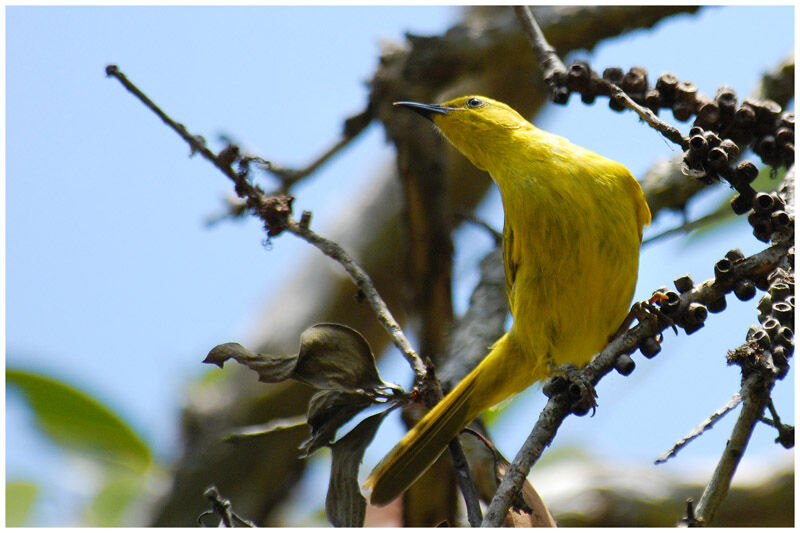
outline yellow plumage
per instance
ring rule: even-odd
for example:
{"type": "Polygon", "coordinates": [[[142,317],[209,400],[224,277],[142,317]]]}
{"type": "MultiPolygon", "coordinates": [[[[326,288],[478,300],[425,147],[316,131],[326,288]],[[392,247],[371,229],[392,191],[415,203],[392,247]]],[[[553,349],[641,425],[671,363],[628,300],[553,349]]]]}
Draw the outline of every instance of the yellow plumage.
{"type": "Polygon", "coordinates": [[[480,96],[466,96],[438,105],[398,102],[432,120],[446,138],[478,167],[489,172],[500,189],[505,215],[503,242],[507,293],[514,321],[510,329],[493,346],[483,361],[419,422],[372,471],[365,484],[373,505],[385,505],[407,489],[437,458],[459,431],[481,412],[546,377],[551,367],[571,363],[581,367],[603,348],[627,315],[637,278],[639,250],[643,226],[650,223],[651,216],[639,184],[622,165],[573,144],[563,138],[538,129],[505,104],[480,96]]]}

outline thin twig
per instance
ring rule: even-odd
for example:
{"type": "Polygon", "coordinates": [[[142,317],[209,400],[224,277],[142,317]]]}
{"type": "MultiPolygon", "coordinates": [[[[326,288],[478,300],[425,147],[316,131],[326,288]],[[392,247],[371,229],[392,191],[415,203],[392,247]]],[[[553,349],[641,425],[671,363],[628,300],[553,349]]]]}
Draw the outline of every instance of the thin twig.
{"type": "Polygon", "coordinates": [[[498,231],[485,221],[479,218],[472,213],[468,212],[461,212],[456,215],[458,219],[473,224],[482,228],[487,231],[493,239],[496,246],[501,245],[503,236],[502,232],[498,231]]]}
{"type": "MultiPolygon", "coordinates": [[[[266,197],[261,189],[251,184],[246,177],[246,169],[240,173],[234,171],[231,165],[237,160],[238,148],[230,144],[220,155],[216,155],[203,144],[196,149],[197,139],[189,133],[183,125],[175,122],[124,76],[114,65],[107,68],[108,75],[118,78],[128,90],[134,94],[186,140],[198,152],[213,163],[235,183],[236,192],[256,214],[264,220],[271,236],[285,230],[305,240],[341,264],[364,295],[393,342],[410,364],[415,374],[417,383],[421,383],[427,372],[427,368],[404,334],[375,287],[370,277],[346,252],[340,245],[317,234],[308,227],[309,214],[305,213],[299,223],[290,216],[291,197],[266,197]]],[[[454,439],[450,446],[450,452],[456,467],[459,484],[467,504],[471,524],[478,525],[481,520],[477,492],[470,476],[463,450],[458,440],[454,439]]]]}
{"type": "Polygon", "coordinates": [[[689,443],[715,424],[721,418],[741,403],[742,399],[738,391],[729,401],[728,403],[713,413],[705,420],[688,434],[671,447],[672,448],[660,456],[655,462],[655,464],[660,464],[665,462],[676,455],[679,451],[689,443]]]}
{"type": "Polygon", "coordinates": [[[465,501],[468,521],[471,527],[480,527],[483,518],[476,487],[470,473],[469,466],[464,452],[457,436],[449,444],[448,448],[452,458],[456,476],[457,483],[465,501]]]}
{"type": "Polygon", "coordinates": [[[714,515],[729,489],[733,475],[744,453],[755,425],[761,417],[769,397],[774,381],[773,376],[759,372],[753,372],[744,379],[740,393],[743,399],[743,406],[721,458],[711,478],[695,508],[695,515],[698,522],[704,525],[709,525],[714,515]]]}
{"type": "MultiPolygon", "coordinates": [[[[767,407],[770,412],[771,416],[773,417],[770,425],[776,428],[780,428],[783,425],[778,414],[771,397],[767,403],[767,407]]],[[[765,421],[762,416],[762,421],[765,421]]]]}
{"type": "Polygon", "coordinates": [[[340,263],[363,294],[377,315],[379,321],[387,331],[395,345],[401,352],[411,366],[419,380],[426,372],[425,364],[413,348],[396,321],[368,275],[345,251],[340,245],[319,235],[309,228],[300,224],[290,217],[285,228],[288,231],[312,244],[325,254],[340,263]]]}
{"type": "Polygon", "coordinates": [[[220,494],[216,486],[212,485],[205,490],[204,495],[212,504],[212,510],[201,514],[197,521],[202,525],[202,517],[211,514],[215,514],[219,516],[221,520],[221,526],[228,527],[244,526],[245,527],[256,527],[254,523],[239,516],[232,509],[231,501],[220,494]]]}
{"type": "MultiPolygon", "coordinates": [[[[554,86],[566,77],[567,69],[552,47],[546,39],[528,6],[515,6],[514,10],[522,25],[531,46],[543,71],[543,78],[552,92],[554,86]]],[[[683,136],[678,129],[659,119],[652,111],[637,104],[620,88],[614,84],[610,84],[610,97],[622,105],[638,114],[640,118],[672,142],[679,145],[684,151],[688,149],[688,139],[683,136]]]]}
{"type": "Polygon", "coordinates": [[[371,122],[373,116],[370,108],[353,118],[364,116],[364,120],[358,121],[354,128],[345,128],[345,131],[340,139],[318,157],[305,167],[301,169],[293,169],[284,167],[271,163],[263,167],[269,172],[277,176],[281,179],[281,187],[279,191],[285,193],[289,191],[290,187],[302,179],[313,173],[335,155],[350,144],[371,122]]]}
{"type": "Polygon", "coordinates": [[[284,192],[288,191],[291,185],[315,171],[333,156],[352,141],[353,137],[344,137],[338,141],[321,155],[307,166],[300,170],[280,166],[273,163],[265,167],[267,171],[277,176],[281,179],[281,185],[284,192]]]}
{"type": "Polygon", "coordinates": [[[685,151],[689,148],[689,139],[683,136],[679,130],[673,126],[659,119],[650,109],[640,106],[629,97],[621,88],[614,84],[609,84],[611,92],[610,97],[627,108],[632,110],[637,113],[642,120],[662,134],[665,138],[678,145],[685,151]]]}
{"type": "Polygon", "coordinates": [[[146,106],[150,109],[166,124],[180,135],[190,146],[193,153],[199,153],[202,155],[230,177],[233,171],[228,165],[227,168],[222,160],[208,148],[203,137],[190,134],[184,125],[175,121],[164,112],[146,95],[137,87],[120,71],[116,65],[108,65],[106,68],[106,75],[110,77],[115,77],[127,90],[133,94],[146,106]]]}
{"type": "Polygon", "coordinates": [[[426,371],[424,364],[413,348],[377,290],[368,274],[336,243],[318,235],[303,224],[296,221],[289,216],[291,199],[286,197],[267,197],[258,187],[251,184],[246,177],[246,172],[238,173],[230,166],[236,161],[238,150],[234,145],[230,145],[218,155],[207,147],[201,137],[191,135],[183,125],[173,120],[159,108],[114,65],[109,65],[106,69],[107,75],[117,78],[129,92],[133,94],[174,130],[198,153],[211,162],[235,183],[237,194],[247,200],[247,204],[270,228],[270,234],[274,235],[286,230],[304,239],[341,264],[362,292],[392,340],[410,364],[418,380],[424,376],[426,371]],[[279,207],[282,211],[276,212],[279,207]]]}
{"type": "Polygon", "coordinates": [[[514,6],[515,13],[520,22],[543,71],[543,79],[551,86],[566,75],[567,71],[565,66],[556,53],[554,48],[548,42],[528,6],[514,6]]]}
{"type": "Polygon", "coordinates": [[[717,220],[727,217],[729,214],[730,210],[726,208],[727,209],[714,211],[695,220],[686,222],[677,227],[666,230],[656,235],[643,240],[642,244],[643,248],[645,246],[674,234],[684,234],[706,225],[717,220]]]}

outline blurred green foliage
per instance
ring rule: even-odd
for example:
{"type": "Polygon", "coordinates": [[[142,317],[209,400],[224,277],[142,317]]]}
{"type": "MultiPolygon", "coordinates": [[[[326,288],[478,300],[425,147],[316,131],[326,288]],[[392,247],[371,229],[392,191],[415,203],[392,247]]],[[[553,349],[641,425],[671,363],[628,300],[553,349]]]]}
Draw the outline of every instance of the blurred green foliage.
{"type": "MultiPolygon", "coordinates": [[[[152,453],[148,444],[119,416],[101,402],[76,388],[51,377],[19,369],[9,368],[5,371],[7,387],[18,389],[33,411],[37,426],[44,435],[66,451],[94,461],[101,466],[104,476],[96,494],[86,510],[86,524],[94,526],[117,526],[123,523],[124,512],[142,492],[145,476],[153,465],[152,453]]],[[[41,489],[29,482],[15,481],[6,484],[7,526],[21,526],[29,523],[33,517],[30,512],[41,489]]]]}

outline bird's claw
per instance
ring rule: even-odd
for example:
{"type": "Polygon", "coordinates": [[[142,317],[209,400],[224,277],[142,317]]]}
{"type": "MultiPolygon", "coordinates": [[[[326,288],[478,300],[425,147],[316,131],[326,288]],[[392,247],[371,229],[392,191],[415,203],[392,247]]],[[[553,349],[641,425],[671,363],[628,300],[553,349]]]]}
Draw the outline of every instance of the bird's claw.
{"type": "MultiPolygon", "coordinates": [[[[634,303],[624,321],[615,333],[610,337],[610,341],[624,334],[630,327],[634,319],[641,323],[645,321],[650,322],[653,327],[659,329],[659,322],[672,328],[676,335],[678,334],[677,326],[674,321],[659,308],[656,304],[669,298],[666,294],[656,291],[648,300],[634,303]]],[[[658,337],[662,337],[659,332],[658,337]]]]}

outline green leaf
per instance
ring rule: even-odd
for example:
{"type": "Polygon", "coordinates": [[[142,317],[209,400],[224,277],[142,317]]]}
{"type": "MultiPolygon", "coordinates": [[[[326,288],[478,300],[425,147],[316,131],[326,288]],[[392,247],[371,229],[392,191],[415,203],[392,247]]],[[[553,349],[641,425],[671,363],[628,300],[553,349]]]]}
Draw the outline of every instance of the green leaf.
{"type": "Polygon", "coordinates": [[[38,486],[30,482],[18,481],[6,482],[6,527],[22,527],[26,525],[29,519],[34,502],[39,491],[38,486]]]}
{"type": "Polygon", "coordinates": [[[110,527],[121,526],[125,512],[142,492],[142,477],[122,474],[112,476],[98,492],[88,508],[87,522],[92,527],[110,527]]]}
{"type": "Polygon", "coordinates": [[[116,414],[97,400],[81,391],[53,378],[17,369],[6,369],[7,384],[18,387],[26,398],[36,417],[37,424],[44,433],[58,444],[72,450],[116,465],[120,465],[137,472],[143,472],[153,463],[149,447],[137,433],[116,414]]]}

